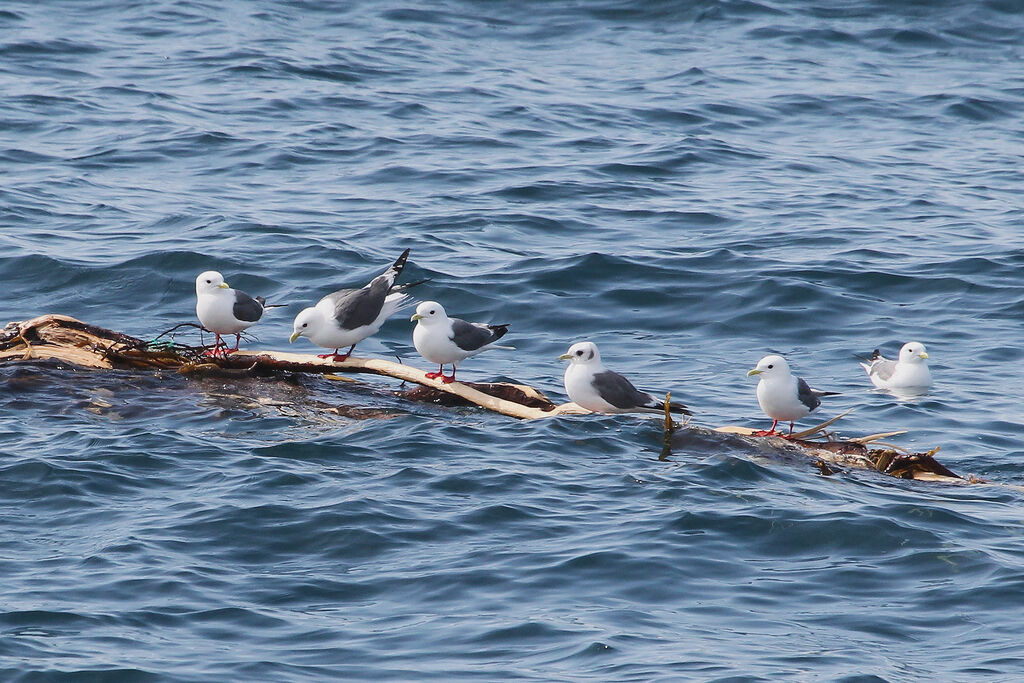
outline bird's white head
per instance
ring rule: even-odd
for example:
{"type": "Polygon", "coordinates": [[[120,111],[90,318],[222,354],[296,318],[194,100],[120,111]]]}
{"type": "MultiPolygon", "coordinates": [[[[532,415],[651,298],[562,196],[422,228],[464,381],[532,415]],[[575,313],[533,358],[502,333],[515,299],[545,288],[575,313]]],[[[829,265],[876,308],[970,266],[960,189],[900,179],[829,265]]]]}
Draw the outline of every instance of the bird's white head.
{"type": "Polygon", "coordinates": [[[785,359],[778,355],[770,355],[762,358],[754,368],[748,371],[747,376],[759,375],[764,379],[770,379],[776,377],[785,377],[790,375],[790,369],[785,359]]]}
{"type": "Polygon", "coordinates": [[[417,307],[415,312],[410,318],[411,321],[416,321],[420,324],[429,325],[448,320],[445,310],[439,303],[432,301],[426,301],[420,303],[417,307]]]}
{"type": "Polygon", "coordinates": [[[218,289],[228,289],[229,285],[224,280],[223,276],[218,271],[206,271],[197,276],[196,281],[196,295],[216,293],[218,289]]]}
{"type": "Polygon", "coordinates": [[[308,307],[300,312],[296,317],[293,324],[293,331],[289,339],[291,344],[301,336],[309,336],[316,333],[324,322],[323,315],[315,307],[308,307]]]}
{"type": "Polygon", "coordinates": [[[920,363],[929,358],[924,345],[918,342],[908,342],[902,346],[899,355],[899,362],[906,363],[920,363]]]}
{"type": "Polygon", "coordinates": [[[597,346],[594,343],[587,341],[572,344],[566,353],[559,356],[559,360],[569,360],[571,364],[600,363],[601,359],[597,346]]]}

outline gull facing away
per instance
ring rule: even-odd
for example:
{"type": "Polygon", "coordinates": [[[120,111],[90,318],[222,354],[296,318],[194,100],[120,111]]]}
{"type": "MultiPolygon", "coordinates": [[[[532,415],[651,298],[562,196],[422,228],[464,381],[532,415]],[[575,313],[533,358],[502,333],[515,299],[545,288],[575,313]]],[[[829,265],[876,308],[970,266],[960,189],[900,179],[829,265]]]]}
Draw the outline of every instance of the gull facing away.
{"type": "Polygon", "coordinates": [[[267,306],[264,297],[253,297],[244,292],[231,288],[224,280],[222,274],[216,271],[206,271],[196,277],[196,314],[203,327],[215,334],[215,344],[212,351],[208,351],[206,355],[217,356],[220,348],[221,356],[238,351],[241,332],[258,322],[267,306]],[[236,346],[232,349],[228,349],[227,344],[221,349],[221,335],[236,334],[236,346]]]}
{"type": "Polygon", "coordinates": [[[783,357],[776,355],[770,355],[761,359],[755,368],[748,371],[747,376],[760,375],[760,380],[757,386],[756,393],[760,407],[773,421],[770,430],[755,432],[754,436],[768,436],[776,434],[775,429],[779,421],[790,421],[789,437],[792,433],[795,420],[805,417],[820,405],[820,396],[839,395],[835,392],[818,391],[811,388],[804,379],[793,376],[787,363],[783,357]]]}
{"type": "Polygon", "coordinates": [[[929,357],[924,345],[918,342],[908,342],[901,347],[897,361],[891,360],[883,357],[879,349],[875,349],[871,357],[870,363],[861,363],[873,385],[880,389],[898,389],[919,388],[924,389],[930,387],[932,380],[926,361],[929,357]]]}
{"type": "Polygon", "coordinates": [[[454,381],[458,362],[491,348],[512,350],[515,348],[493,344],[507,333],[509,324],[492,325],[481,323],[471,323],[458,318],[449,318],[441,305],[433,301],[427,301],[419,304],[414,315],[409,320],[418,322],[413,331],[413,344],[422,357],[431,362],[439,364],[439,371],[426,373],[426,377],[430,379],[440,378],[443,383],[450,383],[454,381]],[[452,364],[452,376],[445,376],[442,369],[445,364],[452,364]]]}
{"type": "MultiPolygon", "coordinates": [[[[572,344],[566,353],[559,356],[559,360],[568,360],[569,364],[564,375],[564,387],[570,399],[585,409],[599,413],[664,412],[665,402],[647,393],[639,391],[627,378],[604,367],[597,347],[593,342],[585,341],[572,344]]],[[[671,412],[692,415],[691,411],[683,404],[671,402],[669,408],[671,412]]]]}
{"type": "Polygon", "coordinates": [[[301,336],[307,337],[312,343],[325,348],[334,349],[333,353],[318,354],[318,358],[330,358],[336,362],[345,361],[351,354],[356,344],[377,333],[388,317],[411,302],[405,291],[428,280],[400,285],[394,283],[404,268],[411,249],[406,249],[388,269],[360,289],[341,289],[325,296],[314,306],[306,308],[296,316],[289,341],[294,342],[301,336]],[[349,345],[348,352],[342,355],[338,353],[339,349],[349,345]]]}

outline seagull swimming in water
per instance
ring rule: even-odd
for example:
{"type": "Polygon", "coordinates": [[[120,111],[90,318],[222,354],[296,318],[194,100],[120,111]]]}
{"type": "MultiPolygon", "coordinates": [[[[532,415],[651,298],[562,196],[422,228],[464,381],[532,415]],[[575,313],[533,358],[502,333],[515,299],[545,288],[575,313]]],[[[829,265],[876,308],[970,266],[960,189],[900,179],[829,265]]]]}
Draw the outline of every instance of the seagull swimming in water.
{"type": "Polygon", "coordinates": [[[196,314],[203,327],[215,334],[215,344],[212,351],[208,351],[206,355],[217,356],[219,348],[223,356],[238,351],[241,332],[258,322],[267,306],[264,297],[253,297],[244,292],[231,288],[224,280],[222,274],[216,271],[206,271],[196,277],[196,314]],[[227,344],[221,349],[221,335],[236,334],[236,346],[232,349],[228,349],[227,344]]]}
{"type": "Polygon", "coordinates": [[[875,349],[871,357],[870,363],[860,363],[875,387],[882,389],[928,388],[932,383],[931,375],[926,361],[929,357],[924,345],[918,342],[907,342],[900,350],[898,360],[891,360],[883,357],[879,349],[875,349]]]}
{"type": "Polygon", "coordinates": [[[430,379],[440,378],[443,383],[450,383],[454,381],[458,362],[491,348],[514,349],[514,347],[496,346],[494,343],[508,332],[508,324],[491,325],[482,323],[471,323],[458,318],[449,318],[441,305],[433,301],[426,301],[419,304],[414,315],[409,320],[418,322],[413,331],[413,344],[422,357],[431,362],[439,364],[439,371],[426,373],[426,377],[430,379]],[[452,364],[452,376],[445,376],[442,369],[445,364],[452,364]]]}
{"type": "Polygon", "coordinates": [[[775,429],[779,421],[790,421],[790,427],[788,436],[792,435],[795,420],[805,417],[820,405],[820,396],[838,395],[834,392],[817,391],[811,388],[804,379],[793,376],[785,359],[777,355],[770,355],[761,359],[755,367],[747,372],[747,376],[761,376],[755,392],[761,409],[774,421],[770,430],[755,432],[754,436],[766,436],[775,435],[775,429]]]}
{"type": "Polygon", "coordinates": [[[358,343],[377,333],[388,317],[410,302],[406,290],[423,283],[427,280],[395,286],[395,281],[404,268],[411,249],[406,249],[388,269],[360,289],[341,289],[325,296],[314,306],[306,308],[296,316],[289,341],[294,342],[303,335],[316,345],[330,349],[334,349],[333,353],[318,354],[318,358],[331,358],[336,362],[346,361],[358,343]],[[349,351],[342,355],[337,352],[346,345],[349,351]]]}
{"type": "MultiPolygon", "coordinates": [[[[625,377],[608,369],[603,364],[597,347],[593,342],[585,341],[572,344],[566,353],[559,356],[559,360],[568,360],[569,364],[564,375],[564,387],[570,399],[585,409],[599,413],[664,412],[665,401],[639,390],[625,377]]],[[[691,411],[684,405],[672,402],[669,406],[671,412],[692,415],[691,411]]]]}

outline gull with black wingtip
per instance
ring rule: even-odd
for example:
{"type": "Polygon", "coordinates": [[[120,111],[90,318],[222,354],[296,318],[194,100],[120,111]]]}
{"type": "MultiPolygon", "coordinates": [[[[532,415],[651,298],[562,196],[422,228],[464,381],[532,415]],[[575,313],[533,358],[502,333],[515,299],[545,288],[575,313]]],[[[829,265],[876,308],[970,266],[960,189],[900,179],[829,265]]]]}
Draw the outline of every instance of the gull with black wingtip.
{"type": "Polygon", "coordinates": [[[925,389],[931,386],[932,378],[926,361],[929,357],[924,345],[918,342],[908,342],[902,346],[897,360],[885,359],[878,348],[874,350],[870,362],[860,364],[867,373],[874,386],[880,389],[925,389]]]}
{"type": "Polygon", "coordinates": [[[461,361],[491,348],[514,350],[512,346],[498,346],[493,344],[508,332],[508,324],[491,325],[482,323],[471,323],[461,319],[448,317],[444,309],[438,302],[427,301],[419,304],[414,315],[409,320],[418,322],[413,331],[413,344],[422,357],[431,362],[439,364],[439,371],[426,373],[426,377],[430,379],[440,378],[443,383],[454,382],[457,366],[461,361]],[[445,364],[452,364],[452,376],[445,376],[442,369],[445,364]]]}
{"type": "MultiPolygon", "coordinates": [[[[567,352],[559,356],[559,360],[568,360],[569,364],[564,375],[564,386],[570,399],[585,409],[599,413],[664,412],[665,401],[639,390],[625,377],[603,366],[598,348],[593,342],[585,341],[572,344],[567,352]]],[[[684,405],[672,401],[669,406],[671,412],[692,416],[691,411],[684,405]]]]}
{"type": "Polygon", "coordinates": [[[820,396],[839,395],[835,392],[820,391],[811,388],[804,379],[793,376],[786,360],[778,355],[770,355],[761,359],[755,367],[747,372],[747,376],[759,376],[760,380],[757,386],[756,393],[760,408],[774,421],[770,429],[756,432],[754,436],[769,436],[777,434],[775,429],[779,421],[790,421],[790,428],[787,437],[792,435],[795,421],[808,415],[820,405],[820,396]]]}
{"type": "Polygon", "coordinates": [[[215,334],[215,344],[213,349],[206,354],[211,356],[224,355],[238,351],[241,332],[250,327],[260,320],[265,309],[269,307],[263,297],[253,297],[240,290],[232,289],[224,280],[222,274],[216,271],[206,271],[196,277],[196,314],[203,327],[215,334]],[[228,350],[226,342],[221,350],[221,335],[236,335],[236,346],[228,350]]]}
{"type": "Polygon", "coordinates": [[[341,289],[325,296],[314,306],[306,308],[296,316],[289,341],[294,342],[302,335],[318,346],[334,349],[333,353],[318,354],[318,358],[330,358],[336,362],[346,361],[358,343],[377,333],[388,317],[412,302],[405,290],[424,283],[427,279],[398,286],[394,283],[404,268],[411,249],[406,249],[388,269],[360,289],[341,289]],[[344,346],[350,347],[344,355],[337,352],[344,346]]]}

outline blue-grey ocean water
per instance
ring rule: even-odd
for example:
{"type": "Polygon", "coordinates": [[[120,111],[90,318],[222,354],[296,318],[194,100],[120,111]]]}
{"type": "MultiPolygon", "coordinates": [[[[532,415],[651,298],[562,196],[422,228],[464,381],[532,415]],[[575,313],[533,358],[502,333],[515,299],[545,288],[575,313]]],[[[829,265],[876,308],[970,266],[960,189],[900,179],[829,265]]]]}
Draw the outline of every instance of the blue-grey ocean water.
{"type": "MultiPolygon", "coordinates": [[[[459,367],[464,380],[521,380],[565,401],[558,358],[572,341],[596,341],[609,367],[692,406],[697,424],[767,426],[745,372],[768,352],[782,353],[813,386],[834,391],[813,418],[856,409],[841,425],[849,435],[908,428],[894,443],[916,451],[936,447],[947,467],[994,483],[962,486],[904,481],[857,469],[826,478],[807,463],[723,441],[683,439],[663,462],[659,420],[634,416],[592,416],[524,422],[471,408],[451,409],[399,400],[386,380],[256,383],[34,365],[0,366],[0,680],[224,681],[395,680],[1020,681],[1024,675],[1024,369],[1024,122],[1024,3],[1015,1],[813,0],[320,2],[311,0],[5,1],[0,12],[0,323],[58,312],[145,338],[194,317],[194,275],[217,268],[232,285],[282,304],[255,327],[255,348],[315,351],[306,340],[287,345],[293,315],[334,288],[360,285],[411,247],[406,279],[432,278],[416,292],[469,319],[510,324],[512,351],[490,351],[459,367]],[[928,395],[909,401],[871,390],[857,358],[913,339],[927,344],[936,383],[928,395]],[[307,400],[387,409],[388,418],[356,420],[301,409],[307,400]]],[[[412,351],[408,310],[356,351],[430,367],[412,351]]]]}

